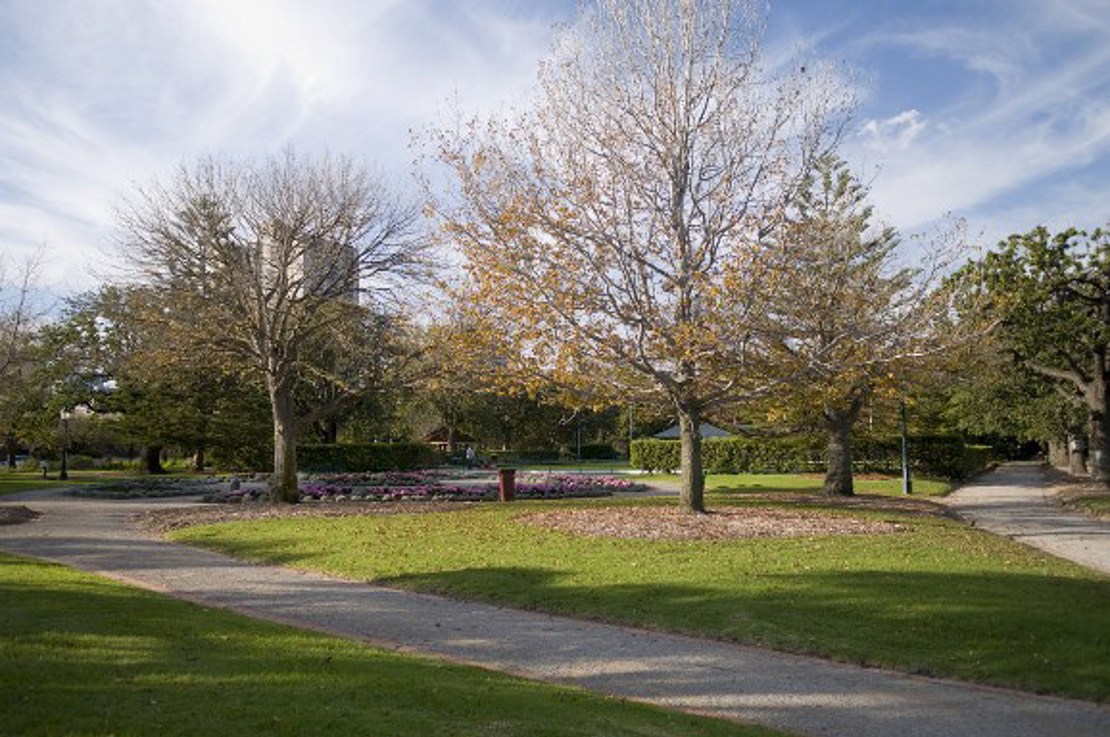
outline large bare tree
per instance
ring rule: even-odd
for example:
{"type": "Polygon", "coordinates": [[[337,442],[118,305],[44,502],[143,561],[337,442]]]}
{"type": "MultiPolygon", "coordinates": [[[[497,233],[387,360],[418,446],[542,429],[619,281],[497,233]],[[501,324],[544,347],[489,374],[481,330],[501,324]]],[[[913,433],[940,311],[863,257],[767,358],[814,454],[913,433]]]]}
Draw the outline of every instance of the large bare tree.
{"type": "Polygon", "coordinates": [[[762,3],[743,0],[601,0],[583,4],[578,21],[560,34],[540,71],[538,95],[529,109],[442,133],[435,139],[439,159],[449,165],[457,188],[437,203],[445,237],[461,246],[469,279],[464,298],[487,335],[504,343],[500,370],[539,377],[597,399],[670,403],[678,417],[682,441],[682,503],[688,511],[704,511],[699,423],[710,412],[766,390],[772,381],[763,372],[748,321],[782,254],[767,236],[780,224],[786,206],[815,159],[834,145],[851,97],[837,74],[813,64],[775,77],[761,68],[762,3]]]}
{"type": "Polygon", "coordinates": [[[274,500],[294,501],[298,498],[295,449],[298,432],[362,391],[367,374],[351,371],[351,361],[337,361],[333,352],[341,347],[359,348],[351,342],[368,319],[367,293],[381,297],[418,271],[422,244],[414,232],[418,211],[391,194],[386,186],[346,159],[329,157],[308,161],[290,151],[258,163],[238,163],[207,158],[180,168],[173,180],[138,190],[119,210],[123,254],[144,282],[159,289],[164,297],[154,318],[163,322],[181,350],[209,350],[214,359],[241,361],[264,382],[271,402],[274,440],[274,464],[271,490],[274,500]],[[306,411],[297,411],[294,388],[307,377],[334,385],[329,400],[306,411]],[[320,360],[322,342],[330,346],[326,360],[320,360]]]}

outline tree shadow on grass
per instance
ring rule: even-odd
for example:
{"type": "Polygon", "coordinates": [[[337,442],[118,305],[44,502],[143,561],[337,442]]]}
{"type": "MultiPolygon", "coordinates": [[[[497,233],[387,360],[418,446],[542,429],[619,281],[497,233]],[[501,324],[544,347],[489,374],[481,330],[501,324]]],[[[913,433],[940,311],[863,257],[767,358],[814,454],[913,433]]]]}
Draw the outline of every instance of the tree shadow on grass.
{"type": "Polygon", "coordinates": [[[833,658],[852,663],[890,667],[912,673],[950,677],[1102,701],[1110,700],[1110,633],[1104,625],[1110,606],[1110,582],[1010,573],[961,574],[881,571],[809,572],[756,576],[737,574],[748,581],[731,589],[668,584],[584,585],[552,570],[516,567],[480,568],[398,576],[380,580],[381,584],[476,599],[619,624],[629,624],[833,658]]]}

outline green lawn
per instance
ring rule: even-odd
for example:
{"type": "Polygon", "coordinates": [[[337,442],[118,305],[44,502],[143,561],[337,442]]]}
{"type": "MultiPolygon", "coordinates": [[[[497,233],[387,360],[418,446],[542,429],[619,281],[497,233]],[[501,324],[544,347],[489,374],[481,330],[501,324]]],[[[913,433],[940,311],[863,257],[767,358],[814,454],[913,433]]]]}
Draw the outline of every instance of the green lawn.
{"type": "MultiPolygon", "coordinates": [[[[596,538],[556,532],[518,521],[520,513],[559,506],[551,502],[480,506],[436,514],[329,518],[289,518],[188,529],[174,534],[177,539],[247,557],[401,587],[828,656],[847,661],[1099,700],[1110,700],[1110,579],[950,520],[880,514],[883,519],[900,519],[908,530],[892,535],[674,542],[596,538]]],[[[663,503],[657,500],[635,500],[627,504],[663,503]]]]}
{"type": "Polygon", "coordinates": [[[0,735],[340,735],[549,735],[584,736],[635,735],[662,737],[669,735],[769,736],[777,733],[606,698],[424,658],[391,653],[336,638],[274,625],[168,598],[54,565],[0,555],[0,735]]]}
{"type": "Polygon", "coordinates": [[[69,480],[59,481],[57,468],[52,466],[47,478],[43,478],[41,471],[16,471],[4,470],[0,471],[0,496],[24,492],[50,489],[73,485],[79,485],[103,482],[107,480],[129,476],[135,476],[134,472],[104,471],[69,471],[69,480]]]}
{"type": "Polygon", "coordinates": [[[1110,517],[1110,495],[1104,494],[1079,497],[1072,499],[1069,503],[1081,509],[1094,516],[1103,517],[1110,517]]]}
{"type": "MultiPolygon", "coordinates": [[[[813,493],[823,487],[823,475],[817,474],[708,474],[706,478],[706,492],[731,495],[742,494],[762,494],[783,492],[813,493]]],[[[854,479],[856,494],[902,495],[902,477],[869,476],[854,479]]],[[[914,478],[912,485],[912,494],[920,496],[942,496],[951,489],[951,482],[933,479],[914,478]]],[[[647,482],[653,481],[676,485],[681,481],[677,474],[654,474],[636,477],[647,482]]]]}
{"type": "Polygon", "coordinates": [[[614,459],[612,460],[596,460],[545,462],[513,464],[513,467],[523,470],[545,471],[554,473],[584,471],[597,473],[604,472],[622,473],[628,471],[630,467],[627,460],[614,459]]]}

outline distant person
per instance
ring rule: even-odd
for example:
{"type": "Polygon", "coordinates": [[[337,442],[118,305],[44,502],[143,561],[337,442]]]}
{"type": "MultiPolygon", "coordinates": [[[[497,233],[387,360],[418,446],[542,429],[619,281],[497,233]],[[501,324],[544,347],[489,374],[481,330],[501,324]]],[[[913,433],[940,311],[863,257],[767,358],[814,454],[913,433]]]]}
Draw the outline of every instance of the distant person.
{"type": "Polygon", "coordinates": [[[476,456],[474,448],[471,446],[467,446],[465,453],[466,465],[468,469],[474,468],[476,456]]]}

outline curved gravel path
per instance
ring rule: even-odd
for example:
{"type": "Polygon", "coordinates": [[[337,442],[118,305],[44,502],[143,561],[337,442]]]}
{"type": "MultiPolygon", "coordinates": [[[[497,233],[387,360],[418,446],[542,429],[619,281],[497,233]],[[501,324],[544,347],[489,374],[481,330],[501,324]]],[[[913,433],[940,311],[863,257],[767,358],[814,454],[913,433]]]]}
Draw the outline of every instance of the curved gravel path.
{"type": "Polygon", "coordinates": [[[982,529],[1001,535],[1110,575],[1110,522],[1098,519],[1067,509],[1052,499],[1052,485],[1040,464],[1030,462],[1006,464],[957,490],[942,500],[955,512],[982,529]]]}
{"type": "Polygon", "coordinates": [[[753,648],[610,626],[352,583],[275,567],[246,564],[224,556],[151,538],[133,525],[134,514],[182,501],[109,502],[42,494],[6,497],[3,503],[24,504],[42,513],[41,518],[20,525],[0,526],[0,550],[56,561],[168,594],[306,628],[325,631],[395,649],[420,652],[542,680],[567,684],[674,708],[767,725],[808,735],[947,737],[952,735],[1105,737],[1110,734],[1110,709],[1094,704],[860,668],[753,648]]]}

